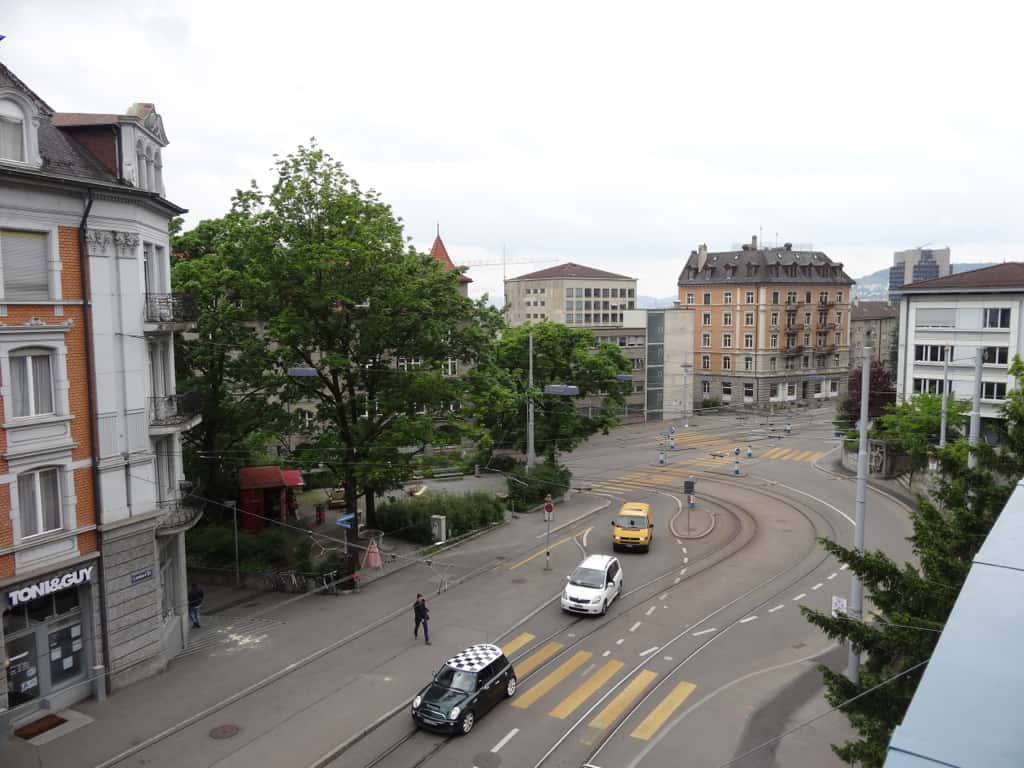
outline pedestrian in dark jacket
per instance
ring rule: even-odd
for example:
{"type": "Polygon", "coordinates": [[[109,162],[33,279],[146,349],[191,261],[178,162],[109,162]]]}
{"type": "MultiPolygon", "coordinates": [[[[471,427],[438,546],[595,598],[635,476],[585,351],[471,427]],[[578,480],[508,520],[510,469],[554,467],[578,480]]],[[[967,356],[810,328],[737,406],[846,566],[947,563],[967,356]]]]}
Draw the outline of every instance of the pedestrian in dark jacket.
{"type": "Polygon", "coordinates": [[[193,584],[188,593],[188,601],[189,615],[194,628],[200,628],[200,608],[204,599],[204,592],[200,585],[193,584]]]}
{"type": "Polygon", "coordinates": [[[414,638],[418,636],[418,631],[421,624],[424,632],[425,643],[430,646],[429,631],[429,610],[426,605],[425,600],[422,594],[418,592],[414,606],[414,638]]]}

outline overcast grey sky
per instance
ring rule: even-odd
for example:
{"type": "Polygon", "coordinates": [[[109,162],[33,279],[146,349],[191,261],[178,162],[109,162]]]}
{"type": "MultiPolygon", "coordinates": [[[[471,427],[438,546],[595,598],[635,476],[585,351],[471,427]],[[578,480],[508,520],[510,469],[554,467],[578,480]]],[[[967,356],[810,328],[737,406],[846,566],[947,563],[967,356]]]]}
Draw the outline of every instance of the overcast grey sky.
{"type": "MultiPolygon", "coordinates": [[[[1024,100],[1020,99],[1022,14],[1010,3],[863,2],[595,3],[304,2],[6,0],[0,23],[0,59],[60,111],[120,112],[134,101],[154,101],[172,142],[164,155],[167,195],[190,210],[189,224],[226,212],[232,192],[254,178],[268,185],[272,159],[314,136],[365,186],[377,189],[391,203],[417,245],[429,248],[437,220],[454,261],[485,260],[549,260],[508,266],[510,276],[568,260],[639,277],[640,294],[671,296],[684,258],[701,242],[723,250],[762,230],[764,240],[809,243],[842,261],[854,277],[888,266],[893,250],[928,243],[953,247],[953,261],[1024,259],[1024,100]]],[[[474,292],[501,297],[501,266],[473,268],[474,292]]]]}

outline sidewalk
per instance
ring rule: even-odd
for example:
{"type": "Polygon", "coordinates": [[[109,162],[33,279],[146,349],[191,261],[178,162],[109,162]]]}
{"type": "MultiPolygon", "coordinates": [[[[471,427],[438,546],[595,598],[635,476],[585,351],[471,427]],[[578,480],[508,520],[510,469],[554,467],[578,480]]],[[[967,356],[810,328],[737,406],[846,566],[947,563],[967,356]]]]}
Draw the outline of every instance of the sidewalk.
{"type": "MultiPolygon", "coordinates": [[[[868,478],[868,486],[878,491],[886,493],[912,509],[916,509],[918,504],[916,494],[903,482],[897,479],[868,478]]],[[[849,479],[856,479],[856,473],[842,465],[841,459],[835,458],[828,470],[849,479]]]]}
{"type": "MultiPolygon", "coordinates": [[[[301,763],[294,751],[314,750],[326,742],[335,743],[385,711],[421,682],[426,670],[433,670],[456,645],[492,640],[514,620],[549,598],[564,576],[556,572],[525,585],[512,583],[500,573],[480,575],[471,589],[439,593],[440,588],[488,568],[503,557],[520,557],[536,550],[543,526],[542,515],[524,515],[424,561],[386,571],[358,592],[340,595],[288,595],[210,586],[202,628],[195,631],[190,648],[173,661],[164,673],[112,693],[106,701],[87,700],[74,707],[84,725],[38,747],[16,737],[0,748],[0,763],[4,768],[97,766],[163,732],[172,731],[142,754],[125,757],[119,765],[210,765],[224,758],[225,764],[288,765],[301,763]],[[417,592],[426,593],[442,623],[431,627],[435,645],[427,647],[411,638],[411,601],[417,592]],[[237,739],[216,740],[210,737],[210,725],[242,723],[247,732],[237,739]],[[288,720],[289,740],[274,739],[284,712],[288,720]],[[497,600],[509,605],[508,613],[490,610],[497,600]],[[324,712],[331,712],[335,727],[325,729],[324,712]],[[322,653],[322,649],[344,643],[345,651],[322,653]],[[386,677],[374,670],[386,663],[386,677]],[[251,697],[236,695],[251,688],[251,697]],[[178,728],[192,718],[197,724],[178,728]],[[297,731],[305,740],[290,738],[297,731]]],[[[558,507],[560,524],[604,506],[605,499],[581,493],[558,507]]]]}

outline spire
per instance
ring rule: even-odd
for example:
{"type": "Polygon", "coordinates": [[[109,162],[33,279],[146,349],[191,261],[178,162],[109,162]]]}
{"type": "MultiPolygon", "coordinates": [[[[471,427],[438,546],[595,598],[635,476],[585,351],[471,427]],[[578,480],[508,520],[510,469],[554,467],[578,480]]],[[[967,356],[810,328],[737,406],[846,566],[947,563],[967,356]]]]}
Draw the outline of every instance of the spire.
{"type": "MultiPolygon", "coordinates": [[[[437,234],[430,251],[431,257],[440,261],[445,270],[450,271],[454,270],[456,266],[451,259],[448,253],[443,241],[440,236],[438,227],[437,234]]],[[[473,281],[464,274],[459,277],[460,283],[468,283],[473,281]]]]}

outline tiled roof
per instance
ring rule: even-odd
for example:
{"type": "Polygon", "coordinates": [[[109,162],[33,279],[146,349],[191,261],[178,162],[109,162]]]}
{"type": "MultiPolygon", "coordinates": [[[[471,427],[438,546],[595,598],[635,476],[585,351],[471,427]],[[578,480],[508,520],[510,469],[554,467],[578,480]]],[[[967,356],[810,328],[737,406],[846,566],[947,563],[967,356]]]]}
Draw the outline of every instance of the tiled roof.
{"type": "Polygon", "coordinates": [[[573,278],[598,279],[634,280],[634,278],[589,267],[571,262],[508,279],[512,280],[543,279],[554,279],[573,278]]]}
{"type": "Polygon", "coordinates": [[[931,292],[961,292],[975,290],[999,290],[1011,292],[1024,291],[1024,262],[1008,262],[947,276],[904,285],[899,288],[900,293],[931,292]]]}
{"type": "Polygon", "coordinates": [[[859,301],[851,305],[851,321],[859,321],[885,319],[895,319],[898,313],[896,307],[884,301],[859,301]]]}
{"type": "MultiPolygon", "coordinates": [[[[456,265],[452,261],[442,240],[439,234],[435,238],[430,251],[430,256],[440,261],[447,271],[452,271],[456,269],[456,265]]],[[[460,283],[469,283],[473,280],[464,274],[460,274],[459,279],[460,283]]]]}
{"type": "Polygon", "coordinates": [[[851,285],[855,282],[843,271],[841,263],[833,261],[823,252],[811,251],[798,251],[787,248],[770,248],[758,249],[750,248],[745,250],[707,253],[704,267],[698,271],[699,255],[697,251],[692,252],[678,278],[678,286],[716,284],[745,284],[768,283],[790,284],[801,283],[839,285],[851,285]],[[796,275],[787,273],[786,267],[796,267],[796,275]]]}

